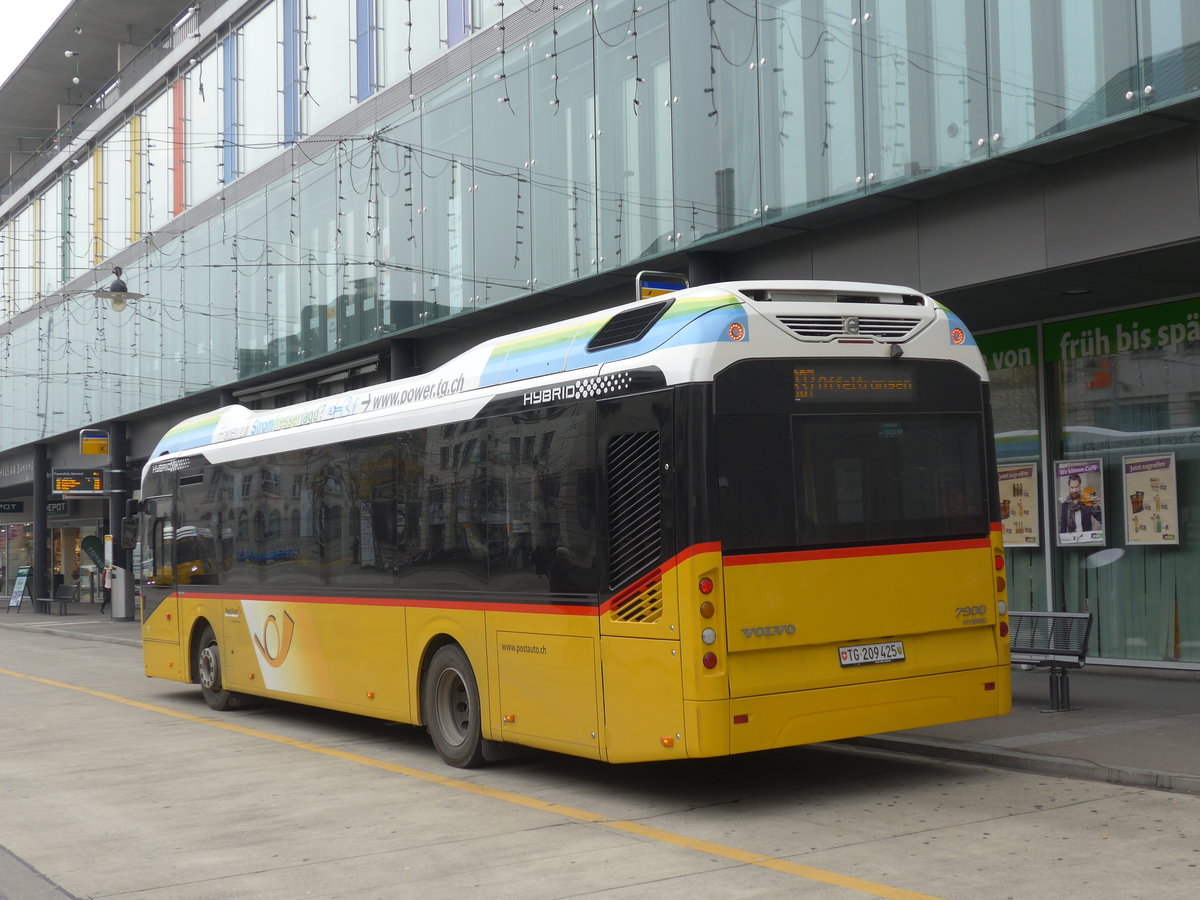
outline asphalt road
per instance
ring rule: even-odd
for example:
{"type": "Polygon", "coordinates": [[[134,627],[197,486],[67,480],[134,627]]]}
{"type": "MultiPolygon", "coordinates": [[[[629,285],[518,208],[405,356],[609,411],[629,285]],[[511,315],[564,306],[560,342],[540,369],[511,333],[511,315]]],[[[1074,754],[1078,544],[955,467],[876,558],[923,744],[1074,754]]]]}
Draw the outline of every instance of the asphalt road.
{"type": "Polygon", "coordinates": [[[516,751],[485,769],[464,772],[443,766],[421,729],[272,703],[233,713],[212,713],[196,689],[143,678],[138,648],[0,630],[0,898],[253,898],[646,897],[963,898],[1192,898],[1200,881],[1200,796],[1041,776],[829,745],[714,761],[617,767],[530,751],[516,751]]]}

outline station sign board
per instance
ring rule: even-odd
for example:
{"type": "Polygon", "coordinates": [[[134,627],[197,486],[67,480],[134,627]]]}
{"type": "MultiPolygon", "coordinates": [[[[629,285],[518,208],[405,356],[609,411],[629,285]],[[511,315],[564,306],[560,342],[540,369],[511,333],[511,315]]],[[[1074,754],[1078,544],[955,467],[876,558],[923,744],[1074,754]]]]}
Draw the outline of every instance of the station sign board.
{"type": "Polygon", "coordinates": [[[79,433],[79,450],[81,455],[98,455],[107,456],[109,452],[109,433],[101,429],[82,429],[79,433]]]}

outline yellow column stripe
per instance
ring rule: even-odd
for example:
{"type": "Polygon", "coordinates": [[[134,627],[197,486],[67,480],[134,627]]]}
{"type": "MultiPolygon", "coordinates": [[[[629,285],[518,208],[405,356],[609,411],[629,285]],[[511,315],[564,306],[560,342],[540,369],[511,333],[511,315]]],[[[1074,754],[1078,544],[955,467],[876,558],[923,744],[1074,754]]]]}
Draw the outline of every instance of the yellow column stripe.
{"type": "Polygon", "coordinates": [[[93,208],[92,261],[93,265],[98,265],[104,260],[104,232],[103,228],[104,210],[104,183],[103,150],[100,146],[93,150],[92,156],[93,168],[93,208]]]}
{"type": "Polygon", "coordinates": [[[130,118],[130,143],[129,158],[130,180],[130,198],[128,243],[135,243],[141,239],[142,175],[143,142],[142,137],[142,116],[138,114],[130,118]]]}
{"type": "Polygon", "coordinates": [[[445,787],[608,828],[726,859],[860,892],[887,900],[939,900],[932,896],[750,852],[720,844],[692,838],[629,821],[612,820],[600,814],[544,801],[518,794],[377,759],[231,723],[194,715],[96,690],[0,668],[0,674],[85,694],[101,699],[254,738],[409,777],[445,787]]]}

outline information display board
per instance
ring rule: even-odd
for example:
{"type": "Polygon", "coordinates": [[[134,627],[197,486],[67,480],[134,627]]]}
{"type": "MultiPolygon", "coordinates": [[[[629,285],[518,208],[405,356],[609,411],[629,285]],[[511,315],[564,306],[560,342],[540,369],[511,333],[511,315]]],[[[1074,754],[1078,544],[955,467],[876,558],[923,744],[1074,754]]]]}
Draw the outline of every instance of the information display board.
{"type": "Polygon", "coordinates": [[[62,494],[103,494],[105,490],[105,472],[101,469],[62,469],[54,468],[52,472],[52,492],[62,494]]]}

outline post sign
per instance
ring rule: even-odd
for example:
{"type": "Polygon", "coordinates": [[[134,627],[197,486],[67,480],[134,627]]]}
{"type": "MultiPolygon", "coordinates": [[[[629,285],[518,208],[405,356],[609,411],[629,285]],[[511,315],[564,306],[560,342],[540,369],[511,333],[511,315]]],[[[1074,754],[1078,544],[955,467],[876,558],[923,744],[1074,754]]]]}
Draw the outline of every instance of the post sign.
{"type": "Polygon", "coordinates": [[[99,429],[82,429],[79,433],[80,444],[79,451],[81,455],[98,455],[107,456],[109,452],[109,436],[107,432],[99,429]]]}
{"type": "Polygon", "coordinates": [[[52,492],[63,494],[85,494],[98,495],[105,493],[105,481],[103,469],[59,469],[52,469],[52,492]]]}

